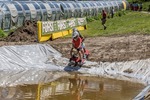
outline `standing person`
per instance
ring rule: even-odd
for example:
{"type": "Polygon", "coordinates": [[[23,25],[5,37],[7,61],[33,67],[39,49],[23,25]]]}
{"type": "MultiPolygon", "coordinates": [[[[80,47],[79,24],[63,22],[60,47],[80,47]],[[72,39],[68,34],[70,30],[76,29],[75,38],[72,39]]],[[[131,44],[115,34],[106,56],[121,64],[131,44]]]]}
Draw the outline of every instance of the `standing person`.
{"type": "Polygon", "coordinates": [[[130,1],[129,5],[130,3],[130,10],[133,10],[133,5],[130,1]]]}
{"type": "Polygon", "coordinates": [[[150,11],[150,6],[149,4],[148,11],[149,13],[150,11]]]}
{"type": "Polygon", "coordinates": [[[107,15],[105,11],[103,9],[102,11],[102,20],[101,18],[102,22],[103,27],[104,25],[104,30],[107,28],[105,24],[106,23],[106,19],[107,15]]]}
{"type": "Polygon", "coordinates": [[[139,5],[139,11],[142,11],[143,7],[142,1],[139,5]]]}
{"type": "Polygon", "coordinates": [[[114,16],[114,8],[112,6],[111,13],[111,18],[115,17],[114,16]]]}

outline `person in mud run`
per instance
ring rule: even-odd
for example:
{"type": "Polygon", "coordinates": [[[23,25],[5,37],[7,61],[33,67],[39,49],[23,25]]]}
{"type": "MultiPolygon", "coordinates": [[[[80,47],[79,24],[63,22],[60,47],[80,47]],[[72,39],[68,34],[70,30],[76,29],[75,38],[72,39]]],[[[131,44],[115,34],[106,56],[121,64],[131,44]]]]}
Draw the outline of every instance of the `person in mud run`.
{"type": "Polygon", "coordinates": [[[107,15],[105,11],[106,10],[102,10],[102,17],[101,22],[102,20],[102,25],[104,26],[104,30],[107,28],[105,24],[106,23],[106,19],[107,15]]]}
{"type": "Polygon", "coordinates": [[[80,34],[82,33],[78,32],[80,31],[75,28],[73,28],[73,32],[77,31],[79,35],[79,36],[82,40],[82,46],[85,53],[86,51],[84,42],[85,38],[80,34]]]}
{"type": "Polygon", "coordinates": [[[84,62],[83,57],[84,59],[84,48],[83,50],[84,47],[83,42],[83,38],[81,38],[80,34],[74,27],[72,35],[73,40],[72,38],[72,47],[70,52],[71,58],[73,54],[72,55],[74,47],[77,51],[79,55],[80,61],[82,64],[84,62]]]}

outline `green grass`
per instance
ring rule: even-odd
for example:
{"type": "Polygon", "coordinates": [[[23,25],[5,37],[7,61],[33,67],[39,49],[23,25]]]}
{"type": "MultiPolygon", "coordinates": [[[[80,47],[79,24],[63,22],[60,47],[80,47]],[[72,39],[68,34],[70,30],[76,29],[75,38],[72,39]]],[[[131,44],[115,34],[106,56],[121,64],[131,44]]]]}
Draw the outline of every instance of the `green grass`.
{"type": "Polygon", "coordinates": [[[119,16],[115,16],[114,18],[107,19],[106,26],[107,24],[107,29],[105,30],[103,30],[103,25],[102,27],[101,22],[100,20],[96,20],[92,22],[88,22],[87,26],[87,30],[83,31],[79,31],[83,34],[83,36],[89,37],[90,36],[105,36],[116,35],[133,34],[150,34],[150,14],[147,14],[139,12],[128,12],[128,10],[125,14],[120,17],[119,16]]]}
{"type": "Polygon", "coordinates": [[[6,37],[8,33],[7,33],[2,30],[0,30],[0,38],[5,37],[6,37]]]}

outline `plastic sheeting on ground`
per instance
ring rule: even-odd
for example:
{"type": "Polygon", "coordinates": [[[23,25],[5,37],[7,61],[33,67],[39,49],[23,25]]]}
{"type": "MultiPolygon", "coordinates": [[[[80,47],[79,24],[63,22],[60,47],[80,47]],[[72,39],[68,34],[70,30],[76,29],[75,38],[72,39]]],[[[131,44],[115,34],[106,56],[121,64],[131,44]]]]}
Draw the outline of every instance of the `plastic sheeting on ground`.
{"type": "Polygon", "coordinates": [[[146,84],[150,83],[149,75],[150,77],[150,59],[144,60],[138,60],[127,62],[115,62],[111,63],[107,62],[102,63],[101,61],[100,63],[94,62],[86,61],[85,65],[83,65],[87,67],[81,67],[72,68],[68,66],[67,67],[68,61],[68,59],[62,57],[61,53],[60,53],[54,49],[49,45],[41,44],[37,44],[33,45],[7,46],[0,47],[0,86],[7,86],[25,84],[36,84],[40,82],[48,82],[58,78],[64,75],[67,75],[66,71],[76,71],[90,75],[100,76],[118,79],[131,81],[138,82],[146,84]]]}
{"type": "MultiPolygon", "coordinates": [[[[45,80],[48,75],[46,71],[48,70],[53,71],[54,69],[54,67],[56,71],[58,67],[52,64],[48,64],[44,63],[48,60],[48,57],[52,57],[53,56],[61,58],[61,54],[48,45],[43,45],[39,44],[37,45],[30,45],[12,46],[5,46],[0,48],[0,85],[3,86],[23,84],[34,84],[45,80]]],[[[60,77],[61,76],[57,76],[56,78],[60,77]]],[[[55,76],[57,75],[52,75],[55,76]]],[[[52,79],[54,79],[53,77],[52,79]]]]}
{"type": "Polygon", "coordinates": [[[150,96],[149,93],[150,95],[150,85],[149,85],[145,88],[134,98],[131,100],[149,100],[150,96]]]}

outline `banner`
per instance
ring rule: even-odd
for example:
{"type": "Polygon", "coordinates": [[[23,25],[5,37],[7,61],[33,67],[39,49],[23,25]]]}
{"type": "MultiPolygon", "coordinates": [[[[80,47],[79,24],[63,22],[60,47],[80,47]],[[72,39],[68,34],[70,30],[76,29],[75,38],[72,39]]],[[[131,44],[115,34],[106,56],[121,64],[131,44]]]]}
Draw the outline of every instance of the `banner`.
{"type": "Polygon", "coordinates": [[[73,28],[73,27],[85,25],[87,24],[86,18],[75,18],[73,19],[64,20],[52,21],[43,21],[41,27],[42,25],[42,35],[46,35],[51,34],[54,32],[55,32],[59,31],[73,28]]]}

